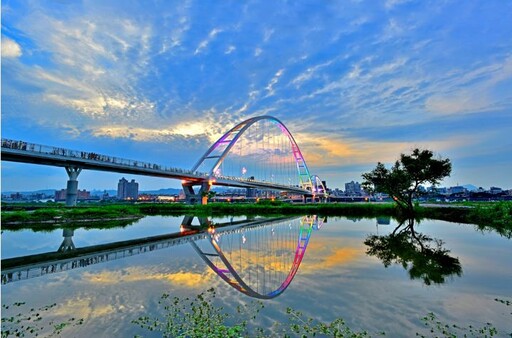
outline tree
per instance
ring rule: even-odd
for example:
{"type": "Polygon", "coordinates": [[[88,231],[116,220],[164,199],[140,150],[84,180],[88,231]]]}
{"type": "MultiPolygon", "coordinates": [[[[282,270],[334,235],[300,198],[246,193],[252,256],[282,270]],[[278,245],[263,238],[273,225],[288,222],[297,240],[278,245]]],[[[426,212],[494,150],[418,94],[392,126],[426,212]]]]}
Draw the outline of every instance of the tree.
{"type": "Polygon", "coordinates": [[[377,192],[387,193],[395,200],[400,209],[408,215],[413,214],[414,210],[413,200],[418,194],[418,189],[420,185],[427,183],[436,186],[444,178],[450,175],[451,171],[451,164],[450,159],[434,158],[434,153],[429,150],[422,150],[415,148],[411,155],[401,154],[400,159],[388,170],[383,163],[378,162],[377,167],[370,172],[362,174],[363,180],[363,188],[370,193],[377,192]]]}

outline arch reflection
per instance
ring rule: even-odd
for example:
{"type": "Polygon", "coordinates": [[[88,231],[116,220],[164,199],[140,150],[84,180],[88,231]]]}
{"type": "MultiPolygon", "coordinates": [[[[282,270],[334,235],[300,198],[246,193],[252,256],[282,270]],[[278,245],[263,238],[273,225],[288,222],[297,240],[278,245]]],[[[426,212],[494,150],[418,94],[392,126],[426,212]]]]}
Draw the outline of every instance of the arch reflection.
{"type": "Polygon", "coordinates": [[[241,228],[233,232],[220,232],[214,227],[210,227],[208,231],[208,237],[206,241],[191,241],[191,245],[207,265],[228,284],[237,290],[249,296],[261,299],[268,299],[276,297],[285,291],[295,276],[303,259],[313,229],[319,229],[319,219],[315,216],[305,216],[292,219],[267,221],[264,226],[256,228],[241,228]]]}

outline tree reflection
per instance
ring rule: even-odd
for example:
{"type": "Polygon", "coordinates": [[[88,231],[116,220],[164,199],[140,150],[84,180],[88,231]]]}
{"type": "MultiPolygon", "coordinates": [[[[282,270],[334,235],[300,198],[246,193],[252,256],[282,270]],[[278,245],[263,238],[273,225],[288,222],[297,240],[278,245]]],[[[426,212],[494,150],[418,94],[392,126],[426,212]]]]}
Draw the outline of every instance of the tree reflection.
{"type": "Polygon", "coordinates": [[[411,279],[422,279],[426,285],[437,284],[443,284],[447,277],[456,275],[460,277],[462,274],[462,268],[459,259],[449,255],[450,251],[442,247],[444,243],[442,240],[429,237],[426,235],[416,232],[414,228],[414,219],[408,219],[400,223],[391,234],[383,236],[375,235],[371,235],[367,237],[364,243],[369,247],[366,253],[371,256],[376,256],[381,260],[386,268],[393,263],[402,265],[408,272],[411,279]]]}

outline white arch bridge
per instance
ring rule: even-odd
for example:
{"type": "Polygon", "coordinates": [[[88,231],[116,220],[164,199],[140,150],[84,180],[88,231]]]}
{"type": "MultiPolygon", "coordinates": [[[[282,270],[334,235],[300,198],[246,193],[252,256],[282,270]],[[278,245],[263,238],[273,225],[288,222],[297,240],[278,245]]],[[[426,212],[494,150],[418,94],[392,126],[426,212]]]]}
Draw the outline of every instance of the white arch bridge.
{"type": "Polygon", "coordinates": [[[326,189],[319,178],[311,175],[304,158],[293,136],[283,123],[273,116],[259,116],[243,121],[231,129],[214,143],[190,170],[134,160],[125,159],[101,154],[30,143],[18,140],[2,139],[1,148],[2,161],[8,161],[64,167],[68,175],[66,205],[76,205],[79,173],[84,169],[177,179],[181,179],[184,192],[188,203],[206,203],[212,185],[232,187],[246,188],[249,196],[259,190],[273,191],[282,194],[293,194],[308,197],[327,197],[326,189]]]}

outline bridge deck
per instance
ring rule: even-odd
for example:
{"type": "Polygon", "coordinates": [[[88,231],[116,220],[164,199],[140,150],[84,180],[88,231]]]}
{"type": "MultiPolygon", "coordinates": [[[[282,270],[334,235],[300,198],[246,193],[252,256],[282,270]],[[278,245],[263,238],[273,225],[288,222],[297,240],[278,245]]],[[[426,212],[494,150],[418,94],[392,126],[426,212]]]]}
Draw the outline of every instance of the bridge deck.
{"type": "Polygon", "coordinates": [[[6,161],[63,167],[76,167],[85,169],[148,176],[184,180],[199,184],[203,182],[209,182],[214,185],[247,188],[253,188],[289,191],[295,193],[306,195],[310,195],[310,191],[294,186],[279,185],[274,183],[235,177],[226,177],[222,176],[210,177],[206,173],[165,166],[157,164],[126,159],[100,154],[54,147],[6,139],[2,139],[1,148],[2,161],[6,161]]]}

